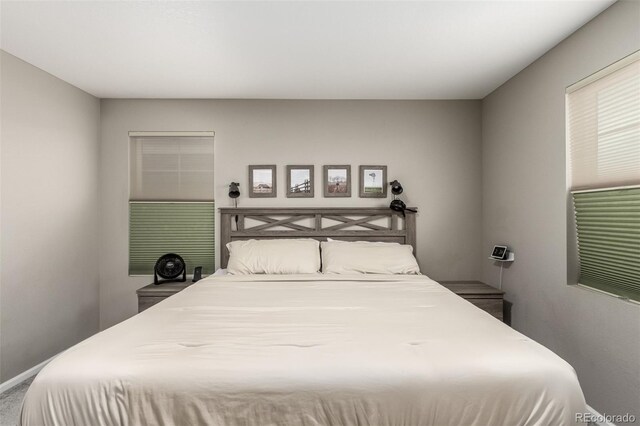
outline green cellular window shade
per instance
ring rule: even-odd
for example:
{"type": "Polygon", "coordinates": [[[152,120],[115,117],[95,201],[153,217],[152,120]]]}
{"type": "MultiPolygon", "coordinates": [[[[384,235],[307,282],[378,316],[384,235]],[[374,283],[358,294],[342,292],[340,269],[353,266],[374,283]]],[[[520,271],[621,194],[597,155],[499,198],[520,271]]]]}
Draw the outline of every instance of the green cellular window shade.
{"type": "Polygon", "coordinates": [[[573,193],[578,239],[578,246],[580,261],[580,283],[634,300],[640,301],[640,186],[635,188],[577,192],[573,193]]]}
{"type": "Polygon", "coordinates": [[[214,230],[215,210],[213,202],[130,202],[129,275],[152,275],[155,263],[160,256],[167,253],[176,253],[184,258],[187,269],[187,274],[192,274],[194,266],[203,266],[203,274],[210,274],[214,272],[214,230]]]}

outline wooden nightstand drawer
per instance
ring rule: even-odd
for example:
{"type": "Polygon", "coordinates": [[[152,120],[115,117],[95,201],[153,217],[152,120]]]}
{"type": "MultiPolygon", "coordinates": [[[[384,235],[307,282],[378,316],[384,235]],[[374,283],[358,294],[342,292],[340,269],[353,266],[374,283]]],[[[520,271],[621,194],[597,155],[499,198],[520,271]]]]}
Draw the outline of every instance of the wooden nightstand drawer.
{"type": "Polygon", "coordinates": [[[186,282],[168,283],[156,285],[154,284],[150,284],[137,290],[138,302],[138,313],[139,313],[177,293],[183,290],[187,287],[192,284],[191,280],[186,282]]]}
{"type": "Polygon", "coordinates": [[[503,319],[503,298],[504,292],[495,288],[478,281],[441,281],[439,283],[456,294],[478,307],[484,310],[502,321],[503,319]]]}
{"type": "Polygon", "coordinates": [[[162,297],[152,297],[138,296],[138,313],[139,313],[160,302],[161,301],[165,300],[167,298],[166,296],[162,297]]]}
{"type": "Polygon", "coordinates": [[[503,319],[503,299],[486,299],[464,298],[479,308],[484,310],[502,321],[503,319]]]}

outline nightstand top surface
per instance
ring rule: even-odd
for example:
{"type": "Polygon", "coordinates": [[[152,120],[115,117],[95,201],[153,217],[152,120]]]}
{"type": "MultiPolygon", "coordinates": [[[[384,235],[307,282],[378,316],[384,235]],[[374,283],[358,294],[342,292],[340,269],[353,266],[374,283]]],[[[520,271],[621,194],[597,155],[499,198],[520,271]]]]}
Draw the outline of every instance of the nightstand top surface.
{"type": "Polygon", "coordinates": [[[189,280],[185,282],[179,282],[163,283],[156,285],[152,283],[141,288],[136,291],[137,294],[141,296],[157,296],[172,295],[180,291],[193,284],[193,282],[189,280]]]}
{"type": "Polygon", "coordinates": [[[442,285],[457,294],[462,295],[494,295],[496,294],[503,295],[504,291],[500,290],[479,281],[437,281],[442,285]]]}

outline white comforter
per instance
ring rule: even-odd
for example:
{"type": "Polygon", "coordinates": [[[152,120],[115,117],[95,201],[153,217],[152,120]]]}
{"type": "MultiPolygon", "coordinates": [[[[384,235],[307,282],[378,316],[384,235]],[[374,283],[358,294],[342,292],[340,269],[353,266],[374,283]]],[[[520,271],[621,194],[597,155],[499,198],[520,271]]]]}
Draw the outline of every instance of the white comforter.
{"type": "Polygon", "coordinates": [[[22,425],[196,425],[556,425],[573,424],[576,412],[585,412],[585,402],[573,368],[547,349],[524,336],[425,277],[371,276],[219,276],[205,279],[139,315],[94,336],[64,352],[41,371],[27,393],[21,417],[22,425]]]}

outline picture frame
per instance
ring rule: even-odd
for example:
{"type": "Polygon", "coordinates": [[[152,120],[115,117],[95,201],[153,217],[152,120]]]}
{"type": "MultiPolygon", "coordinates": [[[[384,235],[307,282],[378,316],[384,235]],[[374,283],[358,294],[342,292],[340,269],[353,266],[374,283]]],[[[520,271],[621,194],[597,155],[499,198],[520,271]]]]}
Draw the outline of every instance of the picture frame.
{"type": "Polygon", "coordinates": [[[325,165],[323,168],[323,187],[324,197],[351,197],[351,165],[325,165]]]}
{"type": "Polygon", "coordinates": [[[287,198],[314,198],[314,165],[288,165],[286,169],[287,177],[287,183],[286,194],[287,198]]]}
{"type": "Polygon", "coordinates": [[[276,165],[249,165],[249,198],[266,198],[277,197],[277,170],[276,165]]]}
{"type": "Polygon", "coordinates": [[[377,165],[361,165],[359,168],[359,198],[387,198],[387,188],[388,184],[387,177],[387,166],[377,165]]]}

